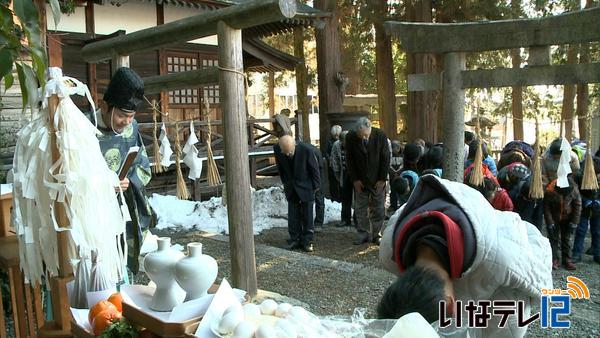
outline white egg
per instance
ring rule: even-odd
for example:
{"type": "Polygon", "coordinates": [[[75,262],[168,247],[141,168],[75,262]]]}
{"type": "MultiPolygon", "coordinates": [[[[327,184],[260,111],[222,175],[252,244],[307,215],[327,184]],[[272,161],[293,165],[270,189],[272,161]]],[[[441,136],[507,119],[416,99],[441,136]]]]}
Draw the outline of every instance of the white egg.
{"type": "Polygon", "coordinates": [[[233,338],[253,338],[255,333],[256,329],[255,325],[250,322],[246,321],[241,321],[235,328],[233,332],[233,338]]]}
{"type": "Polygon", "coordinates": [[[244,319],[242,311],[232,311],[223,316],[219,324],[219,330],[218,328],[219,333],[224,334],[231,334],[238,324],[244,319]]]}
{"type": "Polygon", "coordinates": [[[276,322],[275,326],[283,332],[286,338],[297,338],[298,335],[297,330],[294,324],[288,320],[286,319],[280,319],[276,322]]]}
{"type": "Polygon", "coordinates": [[[259,306],[255,304],[250,303],[243,306],[243,308],[244,316],[246,320],[253,320],[259,318],[261,314],[261,310],[259,306]]]}
{"type": "Polygon", "coordinates": [[[296,319],[301,322],[302,322],[308,318],[308,316],[307,311],[303,308],[298,306],[294,306],[288,311],[288,315],[295,318],[296,319]]]}
{"type": "Polygon", "coordinates": [[[277,308],[275,315],[278,317],[286,317],[292,307],[292,305],[288,303],[281,303],[277,308]]]}
{"type": "Polygon", "coordinates": [[[262,325],[260,326],[259,326],[255,333],[255,338],[277,338],[275,329],[271,326],[267,325],[262,325]]]}
{"type": "Polygon", "coordinates": [[[265,315],[274,315],[276,311],[278,306],[276,302],[274,300],[268,299],[264,301],[263,301],[260,306],[261,313],[265,315]]]}

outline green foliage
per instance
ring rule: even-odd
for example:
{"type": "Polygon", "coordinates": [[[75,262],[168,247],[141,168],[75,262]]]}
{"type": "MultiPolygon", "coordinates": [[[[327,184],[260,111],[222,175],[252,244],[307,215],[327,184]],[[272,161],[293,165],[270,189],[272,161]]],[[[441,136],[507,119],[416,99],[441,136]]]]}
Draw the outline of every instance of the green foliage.
{"type": "Polygon", "coordinates": [[[101,338],[138,338],[139,335],[138,330],[124,319],[120,319],[122,320],[116,321],[112,324],[102,333],[101,338]]]}
{"type": "MultiPolygon", "coordinates": [[[[9,8],[10,0],[0,0],[0,76],[3,80],[7,91],[14,83],[13,69],[16,68],[22,93],[24,110],[28,107],[33,109],[36,103],[38,86],[45,86],[45,73],[47,66],[47,57],[45,48],[42,43],[41,29],[37,7],[32,0],[13,1],[13,10],[9,8]],[[26,62],[27,58],[32,62],[26,62]],[[14,20],[15,15],[18,20],[14,20]]],[[[60,18],[60,7],[57,0],[50,0],[55,25],[60,18]]]]}

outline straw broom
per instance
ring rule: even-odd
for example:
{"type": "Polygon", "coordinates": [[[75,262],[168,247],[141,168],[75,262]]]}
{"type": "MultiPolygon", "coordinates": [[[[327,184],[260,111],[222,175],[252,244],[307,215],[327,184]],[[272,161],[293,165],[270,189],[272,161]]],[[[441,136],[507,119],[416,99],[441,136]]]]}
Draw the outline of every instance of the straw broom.
{"type": "Polygon", "coordinates": [[[476,131],[478,146],[474,160],[473,164],[473,168],[470,175],[469,183],[474,186],[481,186],[484,184],[483,163],[483,158],[482,141],[480,133],[480,120],[478,114],[477,118],[476,131]]]}
{"type": "Polygon", "coordinates": [[[534,146],[535,150],[534,156],[532,160],[532,174],[529,194],[529,198],[534,199],[540,199],[544,197],[544,189],[542,179],[541,161],[540,150],[540,146],[539,123],[536,116],[536,141],[534,146]]]}
{"type": "Polygon", "coordinates": [[[190,197],[185,180],[182,173],[181,164],[181,153],[182,155],[181,144],[179,134],[178,122],[176,122],[175,129],[175,140],[176,148],[175,152],[176,158],[177,183],[176,195],[178,199],[185,200],[189,199],[190,197]]]}
{"type": "Polygon", "coordinates": [[[160,173],[164,172],[164,168],[161,164],[161,160],[160,147],[158,141],[157,135],[158,129],[158,110],[157,105],[155,100],[152,100],[153,122],[153,148],[154,164],[152,167],[152,172],[156,174],[156,173],[160,173]]]}
{"type": "Polygon", "coordinates": [[[588,128],[588,144],[586,154],[585,164],[584,169],[582,181],[581,190],[598,190],[599,188],[597,177],[595,171],[591,150],[592,146],[591,142],[592,138],[592,123],[591,114],[588,114],[588,120],[587,124],[588,128]]]}
{"type": "Polygon", "coordinates": [[[208,103],[205,99],[205,105],[206,109],[208,133],[207,140],[207,169],[208,167],[207,176],[207,181],[209,186],[214,186],[222,184],[221,178],[219,173],[218,168],[215,162],[211,144],[211,129],[209,107],[208,103]]]}

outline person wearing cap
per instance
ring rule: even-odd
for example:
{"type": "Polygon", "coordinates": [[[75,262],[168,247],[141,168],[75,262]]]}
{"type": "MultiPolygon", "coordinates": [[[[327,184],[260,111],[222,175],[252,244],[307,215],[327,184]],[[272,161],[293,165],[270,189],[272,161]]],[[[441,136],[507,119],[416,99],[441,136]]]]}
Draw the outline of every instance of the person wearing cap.
{"type": "Polygon", "coordinates": [[[143,101],[144,89],[143,81],[137,73],[130,68],[122,67],[117,70],[113,76],[94,116],[98,131],[99,146],[110,169],[118,173],[131,147],[139,147],[139,151],[126,176],[120,183],[126,203],[129,209],[131,221],[127,222],[128,267],[131,272],[137,272],[139,268],[138,257],[144,234],[150,226],[152,221],[152,213],[145,192],[145,187],[151,179],[151,172],[149,159],[135,119],[136,111],[143,101]]]}

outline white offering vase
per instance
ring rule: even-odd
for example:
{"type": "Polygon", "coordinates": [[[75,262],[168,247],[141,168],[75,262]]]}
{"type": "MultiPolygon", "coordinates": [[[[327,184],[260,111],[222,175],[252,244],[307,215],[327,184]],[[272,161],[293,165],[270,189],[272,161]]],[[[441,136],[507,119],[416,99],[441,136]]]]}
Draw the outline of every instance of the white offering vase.
{"type": "Polygon", "coordinates": [[[154,252],[147,254],[144,260],[144,269],[149,278],[156,284],[156,289],[150,307],[152,310],[164,312],[170,311],[180,302],[177,296],[176,287],[173,271],[176,263],[181,257],[181,253],[171,249],[170,243],[171,239],[167,237],[162,237],[157,239],[158,245],[158,250],[154,252]]]}
{"type": "Polygon", "coordinates": [[[188,251],[188,256],[180,260],[176,263],[174,271],[176,280],[182,289],[186,291],[186,296],[185,301],[196,299],[207,295],[208,290],[216,280],[218,271],[218,266],[216,260],[210,256],[202,254],[202,243],[190,243],[187,245],[188,251]]]}

